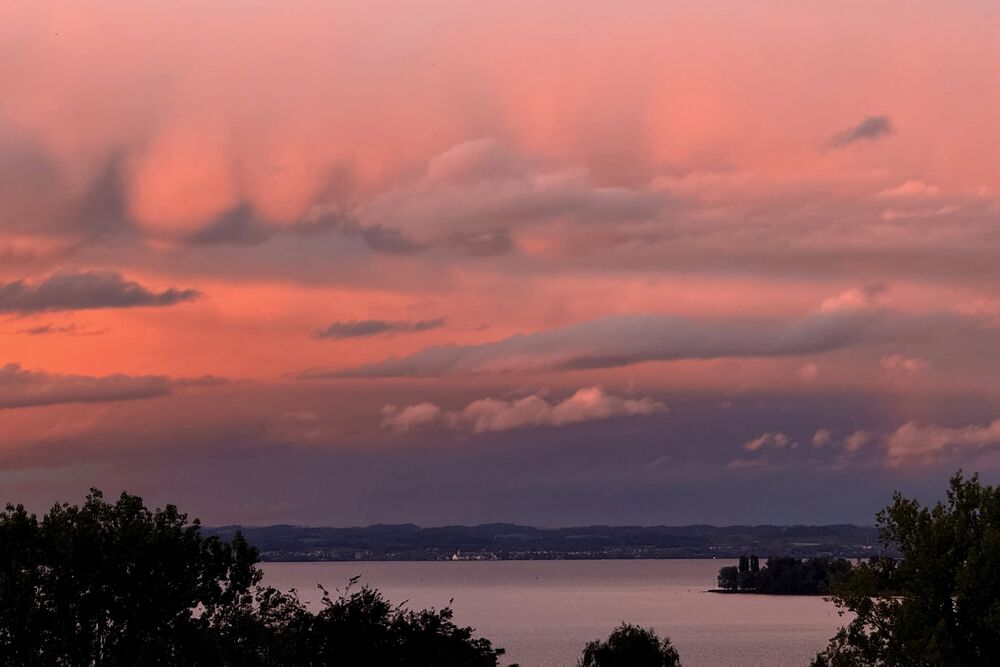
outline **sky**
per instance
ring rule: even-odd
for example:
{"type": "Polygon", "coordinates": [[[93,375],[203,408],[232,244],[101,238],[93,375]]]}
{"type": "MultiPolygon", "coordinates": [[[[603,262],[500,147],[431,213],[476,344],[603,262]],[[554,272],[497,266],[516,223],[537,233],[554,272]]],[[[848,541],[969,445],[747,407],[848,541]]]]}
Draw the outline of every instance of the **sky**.
{"type": "Polygon", "coordinates": [[[41,511],[57,501],[79,501],[90,487],[141,494],[150,504],[174,503],[207,523],[346,525],[411,522],[427,525],[508,521],[535,525],[870,522],[895,490],[933,501],[957,469],[1000,480],[1000,115],[1000,8],[995,3],[722,1],[630,2],[325,2],[261,0],[46,2],[0,4],[0,498],[41,511]]]}

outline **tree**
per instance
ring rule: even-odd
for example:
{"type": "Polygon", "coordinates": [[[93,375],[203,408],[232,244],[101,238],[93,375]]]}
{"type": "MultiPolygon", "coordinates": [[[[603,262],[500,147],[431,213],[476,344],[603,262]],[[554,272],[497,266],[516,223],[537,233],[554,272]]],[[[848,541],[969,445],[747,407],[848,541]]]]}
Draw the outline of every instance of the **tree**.
{"type": "Polygon", "coordinates": [[[454,625],[452,609],[414,611],[393,605],[377,590],[367,587],[351,592],[357,579],[353,579],[344,594],[334,600],[324,588],[320,612],[310,613],[299,601],[294,592],[283,594],[271,589],[262,589],[261,614],[265,626],[272,630],[260,656],[259,664],[271,667],[323,667],[335,665],[374,665],[406,667],[493,667],[504,650],[492,648],[490,640],[472,637],[473,629],[454,625]]]}
{"type": "Polygon", "coordinates": [[[960,472],[951,479],[946,502],[927,508],[896,493],[891,504],[876,516],[883,545],[899,550],[900,559],[877,558],[856,568],[849,578],[834,586],[834,601],[842,608],[856,614],[854,620],[839,631],[825,651],[815,658],[814,667],[958,665],[976,666],[1000,664],[1000,488],[980,485],[977,475],[966,481],[960,472]]]}
{"type": "Polygon", "coordinates": [[[6,664],[193,664],[211,642],[209,632],[225,608],[242,603],[260,579],[256,552],[239,536],[230,543],[201,536],[199,522],[191,522],[172,505],[154,512],[144,507],[140,498],[125,494],[114,504],[107,503],[99,491],[92,490],[82,507],[57,505],[40,521],[21,506],[8,506],[0,517],[0,656],[6,664]]]}
{"type": "Polygon", "coordinates": [[[496,665],[502,649],[494,649],[488,640],[473,638],[473,629],[454,625],[451,609],[414,611],[390,604],[379,592],[367,587],[334,600],[324,592],[321,611],[313,613],[293,594],[262,586],[257,551],[239,533],[229,542],[201,535],[199,521],[190,521],[172,505],[151,512],[139,497],[124,494],[113,504],[105,501],[100,491],[92,490],[81,507],[57,504],[40,521],[21,506],[8,505],[0,515],[0,664],[43,666],[191,665],[208,666],[321,666],[347,664],[486,667],[496,665]]]}
{"type": "Polygon", "coordinates": [[[717,580],[719,588],[729,591],[736,591],[739,587],[739,571],[737,566],[725,566],[720,569],[717,580]]]}
{"type": "Polygon", "coordinates": [[[742,558],[739,566],[728,566],[720,569],[718,577],[719,587],[726,590],[770,594],[823,595],[830,593],[830,583],[851,572],[852,564],[845,559],[817,558],[802,560],[792,557],[770,557],[764,567],[760,568],[758,556],[752,555],[745,562],[742,558]]]}
{"type": "Polygon", "coordinates": [[[655,630],[624,623],[613,631],[606,641],[595,640],[587,644],[578,663],[579,667],[679,667],[681,663],[677,652],[668,638],[659,638],[655,630]]]}

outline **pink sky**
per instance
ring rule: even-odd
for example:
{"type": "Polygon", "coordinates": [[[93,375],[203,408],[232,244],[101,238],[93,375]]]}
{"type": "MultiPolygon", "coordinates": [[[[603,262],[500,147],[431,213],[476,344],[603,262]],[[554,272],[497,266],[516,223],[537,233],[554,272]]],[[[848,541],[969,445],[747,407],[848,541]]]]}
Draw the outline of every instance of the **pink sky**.
{"type": "MultiPolygon", "coordinates": [[[[562,497],[570,508],[546,521],[586,520],[592,512],[626,522],[638,501],[627,489],[702,485],[706,493],[736,479],[749,490],[780,477],[792,494],[851,476],[906,485],[961,466],[996,475],[998,399],[1000,155],[1000,10],[988,3],[640,2],[331,3],[217,0],[203,3],[11,3],[0,8],[0,471],[14,492],[46,504],[96,484],[185,500],[214,520],[363,521],[409,517],[394,500],[363,511],[363,498],[399,483],[412,456],[444,472],[434,483],[459,495],[464,466],[497,465],[506,471],[472,506],[493,517],[528,520],[531,506],[507,502],[516,492],[543,504],[562,497]],[[257,486],[277,456],[285,472],[267,500],[249,504],[236,481],[215,490],[186,483],[198,457],[244,464],[243,482],[257,486]],[[370,483],[346,490],[284,495],[307,464],[341,476],[346,460],[366,462],[370,483]],[[544,475],[524,473],[513,458],[556,470],[583,451],[633,462],[606,479],[600,467],[544,475]],[[620,487],[614,506],[593,510],[578,494],[620,487]],[[863,415],[820,406],[864,404],[863,415]],[[629,456],[615,453],[627,436],[629,456]]],[[[431,523],[459,516],[433,498],[412,516],[431,523]]],[[[721,508],[701,518],[728,520],[721,508]]]]}

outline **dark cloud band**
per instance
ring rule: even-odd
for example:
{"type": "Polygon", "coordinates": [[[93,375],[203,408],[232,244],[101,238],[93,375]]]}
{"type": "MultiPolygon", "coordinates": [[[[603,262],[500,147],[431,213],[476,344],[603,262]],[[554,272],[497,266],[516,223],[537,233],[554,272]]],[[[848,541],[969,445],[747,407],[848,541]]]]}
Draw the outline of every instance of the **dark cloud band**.
{"type": "Polygon", "coordinates": [[[445,318],[438,318],[425,320],[407,321],[364,320],[335,322],[315,335],[319,338],[339,340],[386,334],[420,332],[440,328],[445,322],[445,318]]]}
{"type": "Polygon", "coordinates": [[[126,401],[164,396],[183,389],[212,387],[227,383],[226,379],[213,376],[194,378],[174,378],[158,375],[136,376],[117,374],[102,376],[73,375],[49,373],[44,371],[24,369],[20,364],[11,363],[0,367],[0,409],[24,408],[72,403],[93,403],[126,401]]]}
{"type": "Polygon", "coordinates": [[[579,370],[620,367],[644,362],[732,357],[774,357],[821,353],[875,342],[928,339],[944,331],[956,331],[976,325],[972,320],[945,314],[915,317],[883,309],[862,308],[854,310],[819,311],[791,321],[702,322],[680,317],[642,314],[615,316],[542,332],[515,335],[498,341],[476,345],[448,345],[431,347],[400,358],[392,358],[341,371],[311,371],[302,376],[311,379],[337,377],[427,377],[494,372],[579,370]]]}
{"type": "Polygon", "coordinates": [[[838,148],[844,147],[859,141],[872,141],[892,133],[894,129],[891,119],[887,116],[868,116],[858,124],[836,134],[830,141],[831,146],[838,148]]]}
{"type": "Polygon", "coordinates": [[[200,294],[196,290],[171,288],[160,292],[155,292],[134,281],[126,280],[120,273],[109,271],[90,271],[74,273],[57,273],[38,283],[31,284],[23,280],[0,283],[0,312],[29,313],[91,309],[169,306],[197,298],[200,294]]]}

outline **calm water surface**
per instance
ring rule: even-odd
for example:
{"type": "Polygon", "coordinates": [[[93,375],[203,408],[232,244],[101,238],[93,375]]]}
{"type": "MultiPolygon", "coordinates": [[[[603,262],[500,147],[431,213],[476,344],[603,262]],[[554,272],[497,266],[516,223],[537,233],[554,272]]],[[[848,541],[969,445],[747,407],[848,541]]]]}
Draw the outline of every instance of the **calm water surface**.
{"type": "Polygon", "coordinates": [[[355,575],[385,593],[394,602],[408,600],[411,608],[442,607],[452,598],[457,623],[476,627],[478,634],[507,649],[503,664],[518,662],[524,667],[575,664],[586,641],[605,637],[621,620],[653,627],[673,640],[686,667],[715,665],[804,666],[844,622],[832,604],[818,597],[791,597],[711,594],[703,591],[713,586],[719,568],[732,562],[719,560],[635,560],[623,561],[390,562],[308,563],[264,563],[265,582],[281,589],[297,588],[303,600],[318,602],[317,582],[333,591],[355,575]]]}

